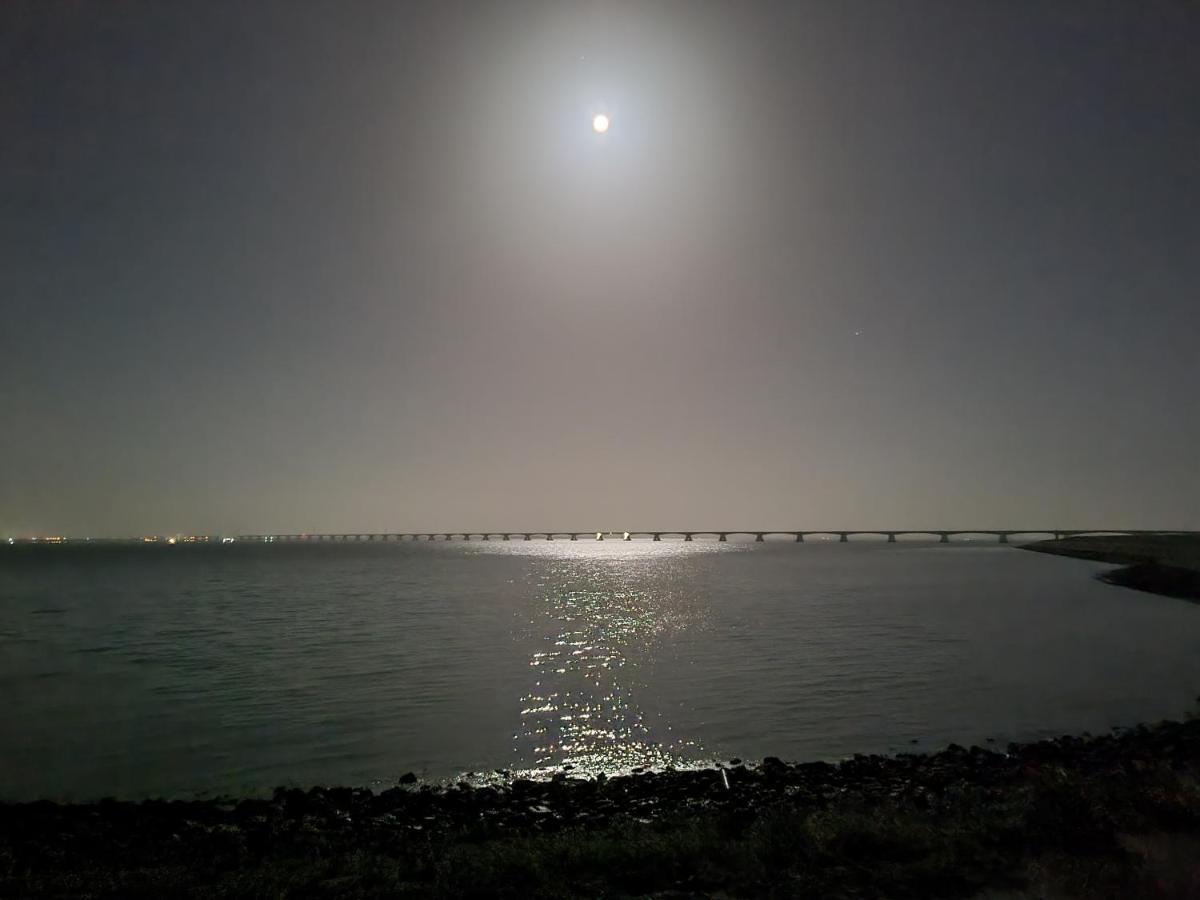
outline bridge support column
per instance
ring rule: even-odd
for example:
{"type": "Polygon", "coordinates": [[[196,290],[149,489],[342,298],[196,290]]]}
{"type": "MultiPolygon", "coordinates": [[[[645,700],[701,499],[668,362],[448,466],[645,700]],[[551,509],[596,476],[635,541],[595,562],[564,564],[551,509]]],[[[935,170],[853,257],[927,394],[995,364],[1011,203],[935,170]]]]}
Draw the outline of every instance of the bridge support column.
{"type": "Polygon", "coordinates": [[[553,540],[553,538],[551,534],[547,534],[546,536],[546,540],[549,541],[553,540]]]}
{"type": "Polygon", "coordinates": [[[1009,543],[1008,534],[1006,533],[1001,533],[999,536],[999,543],[1004,544],[1009,543]]]}
{"type": "Polygon", "coordinates": [[[940,534],[939,543],[949,543],[949,534],[944,532],[940,534]]]}
{"type": "Polygon", "coordinates": [[[661,541],[661,533],[654,533],[653,536],[653,541],[661,541]]]}
{"type": "Polygon", "coordinates": [[[531,534],[523,534],[523,538],[526,542],[527,541],[531,540],[531,534]]]}
{"type": "Polygon", "coordinates": [[[795,542],[801,543],[805,541],[803,532],[797,532],[795,535],[795,542]]]}
{"type": "Polygon", "coordinates": [[[888,533],[887,538],[887,542],[891,543],[895,543],[897,539],[895,533],[888,533]]]}
{"type": "Polygon", "coordinates": [[[840,533],[839,542],[848,542],[849,538],[847,532],[840,533]]]}
{"type": "Polygon", "coordinates": [[[764,537],[764,533],[756,533],[755,542],[764,542],[765,538],[764,537]]]}
{"type": "Polygon", "coordinates": [[[684,540],[684,541],[689,542],[693,541],[693,534],[691,533],[685,533],[684,540]]]}
{"type": "Polygon", "coordinates": [[[727,533],[719,533],[718,538],[718,542],[727,542],[727,533]]]}
{"type": "Polygon", "coordinates": [[[571,534],[570,535],[570,540],[573,541],[577,541],[578,537],[578,533],[573,533],[571,534]]]}
{"type": "Polygon", "coordinates": [[[509,534],[504,534],[503,536],[503,540],[505,541],[509,541],[511,539],[511,535],[509,534]]]}

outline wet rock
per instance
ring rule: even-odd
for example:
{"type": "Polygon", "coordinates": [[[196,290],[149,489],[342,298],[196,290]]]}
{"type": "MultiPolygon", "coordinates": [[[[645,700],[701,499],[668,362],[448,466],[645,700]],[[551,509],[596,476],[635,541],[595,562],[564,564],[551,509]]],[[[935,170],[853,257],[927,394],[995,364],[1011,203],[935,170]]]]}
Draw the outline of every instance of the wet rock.
{"type": "Polygon", "coordinates": [[[414,784],[417,780],[417,776],[411,771],[405,773],[399,777],[398,782],[400,784],[414,784]]]}

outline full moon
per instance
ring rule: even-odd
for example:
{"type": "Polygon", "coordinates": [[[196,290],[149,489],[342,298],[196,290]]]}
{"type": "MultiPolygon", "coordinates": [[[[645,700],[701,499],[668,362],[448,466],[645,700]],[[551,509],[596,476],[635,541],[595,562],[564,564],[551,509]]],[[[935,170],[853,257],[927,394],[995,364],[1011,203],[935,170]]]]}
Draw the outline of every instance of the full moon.
{"type": "Polygon", "coordinates": [[[604,114],[598,114],[593,117],[592,126],[594,131],[599,134],[603,134],[608,130],[610,123],[609,117],[604,114]]]}

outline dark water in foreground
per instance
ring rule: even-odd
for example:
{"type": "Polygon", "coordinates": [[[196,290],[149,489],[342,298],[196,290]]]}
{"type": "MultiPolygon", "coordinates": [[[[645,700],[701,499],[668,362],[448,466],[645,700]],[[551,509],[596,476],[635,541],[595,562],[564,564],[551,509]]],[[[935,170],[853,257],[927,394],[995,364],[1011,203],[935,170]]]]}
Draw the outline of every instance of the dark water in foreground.
{"type": "Polygon", "coordinates": [[[1182,715],[1200,688],[1200,606],[1096,583],[1091,575],[1109,567],[991,545],[520,542],[111,548],[3,548],[0,552],[0,799],[74,799],[265,791],[280,783],[387,784],[409,769],[434,779],[462,772],[572,765],[589,770],[769,755],[801,759],[1027,738],[1182,715]]]}

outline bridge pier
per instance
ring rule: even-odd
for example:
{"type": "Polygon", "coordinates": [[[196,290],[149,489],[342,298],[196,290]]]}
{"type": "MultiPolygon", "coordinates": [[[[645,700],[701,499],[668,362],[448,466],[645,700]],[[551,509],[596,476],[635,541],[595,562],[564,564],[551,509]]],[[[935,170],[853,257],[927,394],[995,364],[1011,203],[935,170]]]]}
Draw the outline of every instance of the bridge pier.
{"type": "Polygon", "coordinates": [[[755,542],[765,542],[764,533],[756,533],[755,542]]]}
{"type": "Polygon", "coordinates": [[[531,534],[527,533],[523,535],[523,540],[527,541],[531,540],[531,534]]]}
{"type": "Polygon", "coordinates": [[[847,532],[842,532],[838,534],[840,534],[839,541],[843,543],[849,541],[849,537],[847,532]]]}
{"type": "Polygon", "coordinates": [[[685,533],[684,540],[685,542],[689,542],[693,541],[693,533],[685,533]]]}
{"type": "Polygon", "coordinates": [[[573,541],[577,541],[578,537],[578,533],[571,533],[570,536],[570,540],[573,541]]]}
{"type": "Polygon", "coordinates": [[[795,542],[799,543],[803,543],[805,540],[803,532],[796,532],[795,535],[795,542]]]}
{"type": "Polygon", "coordinates": [[[1005,544],[1009,543],[1008,537],[1008,533],[1000,533],[998,543],[1005,544]]]}
{"type": "Polygon", "coordinates": [[[546,540],[548,541],[553,540],[553,539],[552,535],[548,533],[547,535],[546,533],[546,540]]]}
{"type": "Polygon", "coordinates": [[[718,533],[718,542],[727,542],[727,533],[718,533]]]}
{"type": "Polygon", "coordinates": [[[654,533],[653,536],[653,541],[661,541],[661,533],[654,533]]]}
{"type": "Polygon", "coordinates": [[[940,533],[939,543],[949,543],[949,534],[945,532],[940,533]]]}
{"type": "Polygon", "coordinates": [[[890,531],[887,535],[887,542],[891,543],[895,543],[897,539],[896,533],[890,531]]]}

